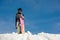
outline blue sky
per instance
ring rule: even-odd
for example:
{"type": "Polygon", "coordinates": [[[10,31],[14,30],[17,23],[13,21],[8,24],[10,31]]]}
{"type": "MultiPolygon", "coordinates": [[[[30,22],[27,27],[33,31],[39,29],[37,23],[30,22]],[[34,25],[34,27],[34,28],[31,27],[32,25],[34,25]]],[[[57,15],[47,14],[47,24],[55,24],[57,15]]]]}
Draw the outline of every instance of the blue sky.
{"type": "Polygon", "coordinates": [[[23,10],[23,12],[25,16],[25,30],[27,31],[31,31],[33,33],[45,32],[48,33],[60,34],[60,0],[0,0],[0,33],[7,33],[16,32],[15,25],[15,16],[17,12],[17,9],[21,7],[23,10]]]}

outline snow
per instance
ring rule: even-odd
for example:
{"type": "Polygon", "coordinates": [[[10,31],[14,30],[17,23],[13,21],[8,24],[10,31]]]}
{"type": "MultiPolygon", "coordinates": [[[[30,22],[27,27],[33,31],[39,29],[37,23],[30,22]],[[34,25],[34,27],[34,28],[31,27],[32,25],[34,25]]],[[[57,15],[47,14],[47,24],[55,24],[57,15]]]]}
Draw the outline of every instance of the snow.
{"type": "Polygon", "coordinates": [[[27,32],[23,34],[18,34],[14,32],[12,33],[0,34],[0,40],[60,40],[60,34],[51,34],[42,32],[37,34],[34,34],[34,35],[28,31],[29,32],[27,32]]]}

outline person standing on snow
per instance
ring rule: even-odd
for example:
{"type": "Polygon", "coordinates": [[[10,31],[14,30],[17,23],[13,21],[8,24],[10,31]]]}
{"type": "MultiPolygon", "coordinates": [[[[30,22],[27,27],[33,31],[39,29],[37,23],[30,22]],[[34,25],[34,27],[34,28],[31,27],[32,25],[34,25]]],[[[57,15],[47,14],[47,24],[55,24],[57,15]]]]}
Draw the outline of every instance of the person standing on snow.
{"type": "Polygon", "coordinates": [[[21,24],[20,18],[22,18],[24,21],[24,14],[22,14],[22,10],[23,9],[19,8],[17,13],[16,16],[16,21],[15,26],[16,24],[17,33],[20,34],[22,33],[22,29],[20,24],[21,24]]]}

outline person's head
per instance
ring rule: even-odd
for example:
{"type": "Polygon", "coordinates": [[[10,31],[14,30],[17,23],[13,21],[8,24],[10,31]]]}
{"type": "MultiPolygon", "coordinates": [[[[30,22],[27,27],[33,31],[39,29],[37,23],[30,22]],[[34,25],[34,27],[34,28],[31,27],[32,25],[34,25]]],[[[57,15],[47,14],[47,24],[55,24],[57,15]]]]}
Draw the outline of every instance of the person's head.
{"type": "Polygon", "coordinates": [[[20,9],[19,7],[18,12],[21,13],[22,11],[21,7],[20,9]]]}

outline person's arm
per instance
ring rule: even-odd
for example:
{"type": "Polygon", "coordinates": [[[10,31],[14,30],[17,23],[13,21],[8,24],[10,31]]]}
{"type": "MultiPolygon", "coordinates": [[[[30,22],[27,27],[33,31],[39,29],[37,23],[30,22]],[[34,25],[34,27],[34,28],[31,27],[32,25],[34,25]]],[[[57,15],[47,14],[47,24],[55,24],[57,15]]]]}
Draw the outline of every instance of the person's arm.
{"type": "Polygon", "coordinates": [[[23,14],[22,17],[24,18],[23,14]]]}
{"type": "Polygon", "coordinates": [[[16,13],[15,20],[15,24],[17,30],[17,15],[16,13]]]}
{"type": "Polygon", "coordinates": [[[23,19],[24,18],[24,14],[22,14],[23,19]]]}
{"type": "Polygon", "coordinates": [[[22,14],[21,15],[21,16],[24,20],[24,15],[22,14]]]}

